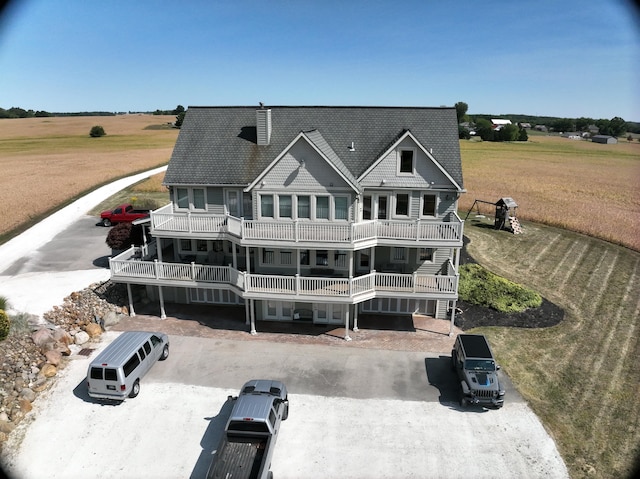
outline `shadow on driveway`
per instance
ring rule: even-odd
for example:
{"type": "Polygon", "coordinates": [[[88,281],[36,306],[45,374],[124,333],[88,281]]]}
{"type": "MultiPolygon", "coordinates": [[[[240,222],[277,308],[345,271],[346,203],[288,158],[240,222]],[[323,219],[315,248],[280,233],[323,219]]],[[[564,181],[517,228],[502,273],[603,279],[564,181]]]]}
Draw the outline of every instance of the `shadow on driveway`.
{"type": "Polygon", "coordinates": [[[224,430],[233,408],[234,402],[229,395],[227,400],[223,405],[219,413],[213,417],[206,417],[203,419],[209,422],[209,423],[200,442],[201,451],[189,479],[204,478],[206,474],[224,434],[224,430]]]}

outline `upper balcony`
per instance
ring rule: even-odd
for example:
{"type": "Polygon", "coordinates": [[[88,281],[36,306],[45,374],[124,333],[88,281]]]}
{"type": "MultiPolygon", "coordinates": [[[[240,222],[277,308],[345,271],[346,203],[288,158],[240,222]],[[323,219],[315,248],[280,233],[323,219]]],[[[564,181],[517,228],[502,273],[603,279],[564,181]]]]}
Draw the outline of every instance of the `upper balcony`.
{"type": "Polygon", "coordinates": [[[446,219],[434,220],[371,220],[359,222],[316,222],[295,220],[287,221],[248,220],[227,215],[219,215],[203,213],[175,212],[171,203],[151,213],[151,233],[157,237],[173,237],[207,239],[237,239],[242,246],[273,246],[307,248],[314,248],[321,244],[332,245],[341,249],[358,249],[381,245],[404,245],[416,247],[463,247],[463,220],[455,213],[447,215],[446,219]]]}

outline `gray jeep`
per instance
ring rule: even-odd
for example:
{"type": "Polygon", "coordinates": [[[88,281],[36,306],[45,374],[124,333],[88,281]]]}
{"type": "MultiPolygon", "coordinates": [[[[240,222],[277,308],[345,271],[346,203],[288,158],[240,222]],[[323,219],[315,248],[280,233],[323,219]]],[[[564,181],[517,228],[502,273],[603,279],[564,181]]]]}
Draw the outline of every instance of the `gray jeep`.
{"type": "Polygon", "coordinates": [[[461,388],[460,406],[465,407],[469,404],[477,404],[490,407],[499,408],[503,406],[505,392],[500,383],[497,372],[500,368],[496,363],[487,340],[484,335],[458,334],[451,355],[453,369],[457,372],[461,388]]]}

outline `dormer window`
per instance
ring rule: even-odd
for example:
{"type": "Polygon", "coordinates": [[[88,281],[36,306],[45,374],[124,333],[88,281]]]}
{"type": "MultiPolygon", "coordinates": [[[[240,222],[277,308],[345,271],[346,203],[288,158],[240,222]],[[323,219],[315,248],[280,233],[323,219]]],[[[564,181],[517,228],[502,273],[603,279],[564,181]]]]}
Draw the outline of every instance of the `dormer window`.
{"type": "Polygon", "coordinates": [[[398,174],[401,175],[415,175],[415,149],[399,149],[398,174]]]}

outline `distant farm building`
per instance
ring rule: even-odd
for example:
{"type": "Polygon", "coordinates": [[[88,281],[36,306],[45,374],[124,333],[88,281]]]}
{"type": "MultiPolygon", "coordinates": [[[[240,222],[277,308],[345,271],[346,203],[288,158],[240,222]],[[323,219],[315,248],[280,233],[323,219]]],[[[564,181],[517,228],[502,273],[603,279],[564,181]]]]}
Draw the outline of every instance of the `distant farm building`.
{"type": "Polygon", "coordinates": [[[618,142],[617,138],[611,136],[605,135],[595,135],[592,137],[592,141],[597,143],[608,144],[617,144],[618,142]]]}
{"type": "Polygon", "coordinates": [[[498,131],[503,127],[507,125],[511,125],[512,123],[510,120],[506,119],[491,119],[492,128],[497,131],[498,131]]]}

